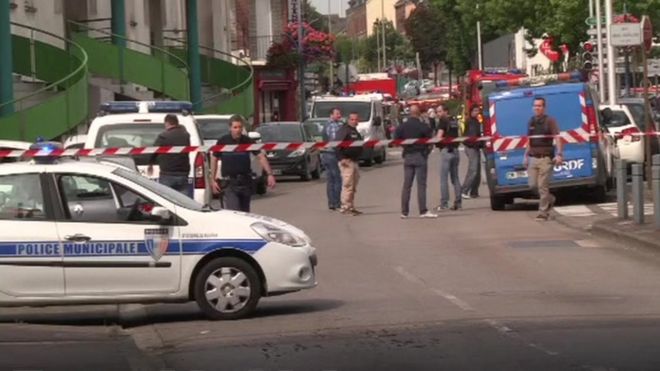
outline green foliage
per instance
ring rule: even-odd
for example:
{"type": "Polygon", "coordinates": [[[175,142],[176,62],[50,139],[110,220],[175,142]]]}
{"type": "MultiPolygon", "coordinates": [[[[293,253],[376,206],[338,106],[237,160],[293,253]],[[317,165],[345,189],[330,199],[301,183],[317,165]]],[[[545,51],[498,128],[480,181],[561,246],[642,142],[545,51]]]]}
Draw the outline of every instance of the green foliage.
{"type": "MultiPolygon", "coordinates": [[[[404,37],[401,33],[397,31],[391,21],[387,21],[384,25],[385,31],[385,37],[386,55],[388,63],[394,62],[399,63],[413,60],[414,56],[414,52],[409,40],[404,37]]],[[[378,63],[378,54],[380,51],[382,59],[382,50],[378,50],[382,40],[382,26],[378,25],[374,25],[374,30],[373,34],[362,41],[358,47],[361,56],[363,60],[363,66],[368,70],[376,70],[378,63]]]]}
{"type": "MultiPolygon", "coordinates": [[[[528,31],[527,38],[539,38],[544,34],[552,35],[556,49],[562,44],[567,44],[572,53],[578,52],[580,43],[588,38],[586,33],[588,26],[584,23],[589,13],[587,0],[551,0],[541,1],[519,0],[429,0],[419,5],[408,20],[406,26],[407,33],[415,50],[419,51],[422,62],[426,68],[435,60],[440,59],[459,74],[470,68],[476,60],[477,41],[476,30],[476,22],[481,21],[482,39],[484,43],[508,33],[516,33],[522,26],[528,31]]],[[[647,14],[653,22],[655,35],[660,35],[660,0],[629,0],[615,2],[615,14],[623,14],[624,2],[628,12],[640,18],[647,14]]]]}

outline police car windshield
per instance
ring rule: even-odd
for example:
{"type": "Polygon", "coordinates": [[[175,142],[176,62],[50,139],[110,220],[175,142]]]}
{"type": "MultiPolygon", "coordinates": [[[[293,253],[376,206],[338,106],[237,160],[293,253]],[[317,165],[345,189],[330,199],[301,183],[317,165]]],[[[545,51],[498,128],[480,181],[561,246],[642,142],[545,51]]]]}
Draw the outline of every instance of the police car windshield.
{"type": "Polygon", "coordinates": [[[645,131],[646,119],[646,112],[645,107],[643,103],[625,103],[632,115],[636,125],[643,131],[645,131]]]}
{"type": "Polygon", "coordinates": [[[334,108],[339,108],[343,117],[348,117],[349,114],[354,112],[358,114],[359,120],[362,122],[371,120],[371,102],[365,101],[360,102],[350,101],[336,101],[334,102],[314,102],[314,109],[312,117],[319,118],[329,118],[331,110],[334,108]]]}
{"type": "MultiPolygon", "coordinates": [[[[144,147],[153,146],[159,134],[165,130],[163,124],[145,123],[127,123],[125,124],[116,124],[104,126],[100,128],[95,144],[95,148],[124,147],[144,147]]],[[[133,156],[137,165],[148,165],[150,155],[140,155],[138,156],[133,156]]]]}
{"type": "Polygon", "coordinates": [[[176,205],[184,208],[196,211],[204,211],[208,210],[192,199],[175,190],[151,180],[148,179],[135,172],[120,168],[116,168],[112,173],[139,185],[155,193],[176,205]]]}
{"type": "Polygon", "coordinates": [[[300,125],[296,124],[265,124],[256,129],[261,135],[262,142],[301,142],[303,139],[300,125]]]}
{"type": "Polygon", "coordinates": [[[213,118],[196,118],[203,140],[217,140],[225,135],[229,134],[229,119],[213,118]]]}

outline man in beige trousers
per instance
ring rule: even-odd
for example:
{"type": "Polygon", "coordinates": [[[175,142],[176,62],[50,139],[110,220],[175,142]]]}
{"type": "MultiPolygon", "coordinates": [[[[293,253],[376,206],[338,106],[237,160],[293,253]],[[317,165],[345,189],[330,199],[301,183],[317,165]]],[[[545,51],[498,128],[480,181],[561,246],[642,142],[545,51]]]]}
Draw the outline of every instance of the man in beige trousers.
{"type": "Polygon", "coordinates": [[[541,97],[534,98],[533,107],[534,115],[530,120],[528,127],[528,134],[530,137],[525,153],[523,165],[527,168],[529,185],[533,190],[537,190],[540,198],[539,207],[539,213],[535,220],[539,221],[545,221],[549,219],[551,210],[556,200],[555,196],[551,194],[549,188],[554,166],[562,164],[563,160],[563,147],[559,127],[555,119],[546,114],[546,103],[545,99],[541,97]]]}
{"type": "MultiPolygon", "coordinates": [[[[343,147],[339,148],[339,166],[342,179],[341,202],[341,213],[355,216],[363,214],[354,207],[354,199],[359,179],[359,166],[358,162],[363,150],[362,146],[357,147],[343,147]]],[[[359,118],[357,113],[350,113],[347,124],[342,127],[337,133],[336,139],[339,141],[358,141],[363,139],[357,129],[359,118]]]]}

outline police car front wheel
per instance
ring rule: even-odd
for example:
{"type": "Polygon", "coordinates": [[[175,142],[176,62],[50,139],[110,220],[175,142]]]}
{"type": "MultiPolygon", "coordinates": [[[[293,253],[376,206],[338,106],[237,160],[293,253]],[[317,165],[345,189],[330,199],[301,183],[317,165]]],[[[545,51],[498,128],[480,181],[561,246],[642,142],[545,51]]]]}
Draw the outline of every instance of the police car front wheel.
{"type": "Polygon", "coordinates": [[[195,298],[200,308],[209,319],[222,320],[228,320],[242,318],[253,312],[260,298],[261,284],[257,274],[252,266],[239,258],[229,257],[224,257],[212,260],[204,266],[196,278],[195,283],[195,298]]]}

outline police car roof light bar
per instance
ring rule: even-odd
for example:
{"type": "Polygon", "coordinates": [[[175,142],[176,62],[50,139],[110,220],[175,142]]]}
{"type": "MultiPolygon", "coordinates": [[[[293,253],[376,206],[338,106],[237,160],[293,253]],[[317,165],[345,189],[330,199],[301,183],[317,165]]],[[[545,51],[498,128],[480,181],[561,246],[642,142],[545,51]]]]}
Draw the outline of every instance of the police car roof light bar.
{"type": "MultiPolygon", "coordinates": [[[[55,151],[62,150],[63,146],[59,142],[47,141],[38,141],[30,146],[29,150],[49,153],[55,151]]],[[[56,162],[59,156],[35,156],[33,160],[35,163],[42,164],[52,164],[56,162]]]]}
{"type": "Polygon", "coordinates": [[[187,114],[193,112],[193,104],[188,101],[156,101],[152,102],[148,102],[147,106],[149,112],[154,113],[180,113],[187,114]]]}
{"type": "Polygon", "coordinates": [[[111,101],[113,102],[108,102],[101,104],[100,109],[100,114],[108,114],[131,113],[139,113],[139,102],[131,101],[111,101]]]}

